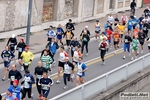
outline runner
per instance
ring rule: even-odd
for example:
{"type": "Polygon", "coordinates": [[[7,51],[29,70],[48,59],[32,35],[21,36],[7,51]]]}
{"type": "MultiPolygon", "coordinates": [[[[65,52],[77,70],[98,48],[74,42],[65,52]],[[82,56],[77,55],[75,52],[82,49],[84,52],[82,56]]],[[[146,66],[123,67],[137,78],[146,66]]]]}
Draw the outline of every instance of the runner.
{"type": "Polygon", "coordinates": [[[99,22],[99,20],[97,20],[94,26],[95,28],[95,42],[99,36],[101,29],[102,26],[99,22]]]}
{"type": "Polygon", "coordinates": [[[61,57],[57,60],[59,61],[58,64],[58,81],[57,79],[56,84],[59,84],[60,82],[60,72],[63,68],[64,69],[65,58],[68,57],[69,57],[67,53],[64,51],[64,47],[62,47],[64,46],[60,47],[60,52],[59,57],[61,57]]]}
{"type": "Polygon", "coordinates": [[[128,20],[128,18],[125,13],[121,16],[121,21],[123,21],[119,23],[122,23],[123,26],[125,26],[128,20]]]}
{"type": "Polygon", "coordinates": [[[51,65],[53,61],[51,57],[48,55],[47,51],[44,51],[44,53],[41,58],[42,63],[43,67],[48,71],[46,72],[50,71],[52,73],[51,65]]]}
{"type": "Polygon", "coordinates": [[[133,38],[136,37],[138,37],[139,29],[137,25],[134,30],[133,28],[133,33],[132,34],[133,38]]]}
{"type": "Polygon", "coordinates": [[[130,5],[131,11],[132,13],[133,11],[133,16],[135,14],[135,10],[136,4],[135,0],[133,0],[133,3],[132,1],[130,5]]]}
{"type": "Polygon", "coordinates": [[[76,86],[80,85],[79,84],[79,80],[81,84],[84,84],[84,81],[85,73],[88,69],[85,63],[81,61],[84,59],[81,57],[79,57],[77,66],[77,70],[76,81],[76,86]]]}
{"type": "Polygon", "coordinates": [[[38,65],[35,69],[34,73],[36,80],[36,85],[39,95],[39,97],[37,98],[41,99],[42,97],[41,89],[41,85],[38,84],[40,79],[41,79],[44,72],[48,72],[47,71],[43,66],[42,68],[42,62],[40,61],[38,61],[38,65]]]}
{"type": "Polygon", "coordinates": [[[18,60],[21,59],[21,55],[23,51],[24,51],[26,46],[27,46],[25,43],[23,38],[21,38],[19,43],[18,44],[16,49],[18,50],[18,60]]]}
{"type": "Polygon", "coordinates": [[[91,35],[89,29],[88,31],[88,26],[85,26],[85,29],[83,29],[80,35],[81,37],[85,30],[86,32],[87,30],[87,34],[90,36],[91,35]]]}
{"type": "Polygon", "coordinates": [[[5,98],[3,99],[6,100],[18,100],[15,95],[11,94],[14,92],[10,89],[7,89],[5,98]]]}
{"type": "Polygon", "coordinates": [[[90,40],[90,38],[88,34],[87,35],[87,31],[84,31],[84,34],[82,36],[82,42],[81,53],[83,54],[84,49],[84,45],[86,48],[86,56],[88,56],[88,44],[90,40]]]}
{"type": "Polygon", "coordinates": [[[114,20],[115,22],[114,23],[115,28],[119,23],[118,15],[116,15],[114,20]]]}
{"type": "Polygon", "coordinates": [[[30,67],[31,63],[34,58],[34,57],[33,53],[29,51],[29,47],[27,45],[25,48],[25,52],[24,50],[23,53],[21,55],[21,59],[19,59],[19,62],[21,66],[21,71],[28,69],[30,67]]]}
{"type": "Polygon", "coordinates": [[[67,53],[69,51],[70,47],[70,43],[72,39],[74,36],[74,34],[71,30],[67,29],[67,30],[64,34],[64,38],[66,35],[66,39],[67,49],[67,53]]]}
{"type": "Polygon", "coordinates": [[[147,22],[146,20],[143,26],[143,31],[145,34],[147,39],[148,35],[148,29],[150,24],[148,24],[148,20],[147,22]]]}
{"type": "Polygon", "coordinates": [[[48,78],[48,75],[45,71],[43,74],[43,78],[40,79],[39,84],[40,86],[41,84],[41,90],[43,97],[43,99],[41,100],[48,100],[47,97],[49,95],[50,89],[53,84],[53,82],[51,78],[48,78]]]}
{"type": "Polygon", "coordinates": [[[107,22],[108,20],[111,25],[112,26],[114,22],[114,19],[111,13],[108,17],[108,18],[107,22]]]}
{"type": "Polygon", "coordinates": [[[121,21],[120,24],[118,26],[118,30],[120,34],[120,43],[122,44],[123,39],[122,39],[125,32],[125,27],[121,21]]]}
{"type": "Polygon", "coordinates": [[[78,42],[76,37],[74,37],[74,38],[71,42],[70,44],[71,48],[71,57],[73,57],[74,51],[76,46],[78,46],[80,49],[81,45],[79,42],[79,40],[78,42]]]}
{"type": "Polygon", "coordinates": [[[18,99],[16,100],[21,100],[20,96],[20,92],[22,92],[21,89],[21,88],[22,87],[18,86],[19,82],[16,78],[13,82],[13,83],[8,89],[12,91],[12,95],[13,95],[18,99]]]}
{"type": "Polygon", "coordinates": [[[103,41],[103,38],[107,38],[106,39],[108,38],[104,35],[106,33],[102,32],[100,36],[100,41],[99,42],[103,41]]]}
{"type": "Polygon", "coordinates": [[[73,83],[74,73],[74,65],[69,61],[69,57],[67,57],[65,58],[64,71],[63,70],[64,74],[63,77],[64,81],[64,85],[65,85],[63,89],[67,90],[66,89],[68,88],[67,84],[67,80],[69,83],[71,80],[71,78],[73,83]]]}
{"type": "Polygon", "coordinates": [[[53,31],[53,26],[50,26],[48,32],[47,30],[47,34],[48,40],[47,38],[48,43],[50,43],[52,38],[55,38],[56,36],[56,34],[54,30],[53,31]]]}
{"type": "Polygon", "coordinates": [[[142,13],[142,16],[138,19],[139,21],[139,29],[141,30],[143,27],[143,23],[144,15],[142,13]]]}
{"type": "Polygon", "coordinates": [[[13,81],[16,80],[19,82],[19,81],[22,77],[21,73],[18,71],[15,64],[12,64],[12,68],[9,72],[8,77],[9,82],[10,80],[10,85],[13,85],[13,81]]]}
{"type": "Polygon", "coordinates": [[[16,48],[17,42],[17,38],[16,40],[15,34],[12,34],[12,35],[11,39],[10,37],[7,43],[7,46],[9,46],[11,52],[14,53],[16,48]]]}
{"type": "Polygon", "coordinates": [[[138,35],[139,42],[141,46],[141,53],[143,53],[143,49],[144,47],[143,46],[145,42],[146,36],[143,31],[144,30],[140,30],[139,34],[138,35]]]}
{"type": "Polygon", "coordinates": [[[150,53],[150,39],[148,38],[147,37],[148,49],[150,53]]]}
{"type": "Polygon", "coordinates": [[[109,49],[111,49],[111,44],[112,36],[112,32],[109,28],[109,26],[106,31],[107,35],[107,37],[109,45],[109,49]]]}
{"type": "Polygon", "coordinates": [[[32,84],[36,83],[35,82],[34,78],[31,73],[30,75],[30,71],[27,69],[26,68],[24,78],[22,82],[21,81],[21,85],[23,85],[23,92],[22,99],[25,100],[26,94],[27,93],[28,93],[28,97],[29,99],[32,98],[32,84]]]}
{"type": "MultiPolygon", "coordinates": [[[[52,38],[51,44],[50,42],[48,46],[49,47],[49,52],[48,52],[50,56],[53,59],[53,66],[55,66],[56,61],[54,60],[54,57],[58,48],[60,47],[58,45],[57,42],[55,42],[55,38],[52,38]],[[51,56],[49,52],[51,52],[52,54],[51,56]]],[[[43,52],[44,53],[44,52],[43,52]]]]}
{"type": "Polygon", "coordinates": [[[99,44],[99,47],[98,47],[100,51],[100,55],[102,60],[102,65],[105,65],[105,61],[104,57],[106,53],[107,49],[109,45],[106,39],[107,38],[103,38],[103,42],[102,40],[99,44]]]}
{"type": "Polygon", "coordinates": [[[73,57],[73,64],[76,68],[77,66],[77,65],[79,57],[82,57],[82,55],[77,45],[75,48],[75,49],[73,57]]]}
{"type": "Polygon", "coordinates": [[[114,50],[115,48],[114,54],[116,54],[116,51],[119,47],[120,36],[118,30],[116,28],[114,32],[113,31],[113,36],[114,46],[114,50]]]}
{"type": "Polygon", "coordinates": [[[136,26],[137,28],[138,23],[138,19],[137,21],[136,16],[134,16],[134,18],[132,20],[133,25],[133,29],[135,29],[136,26]]]}
{"type": "Polygon", "coordinates": [[[66,30],[70,29],[68,30],[72,31],[76,29],[75,28],[73,24],[71,19],[69,19],[69,21],[66,25],[66,30]]]}
{"type": "Polygon", "coordinates": [[[126,59],[126,49],[128,52],[130,57],[130,43],[132,42],[132,38],[129,36],[129,32],[128,34],[127,32],[124,38],[124,54],[123,59],[126,59]]]}
{"type": "Polygon", "coordinates": [[[131,46],[132,44],[132,56],[131,60],[134,60],[134,52],[135,54],[135,58],[137,58],[139,45],[139,40],[137,39],[138,37],[136,35],[135,37],[132,41],[131,46]]]}
{"type": "Polygon", "coordinates": [[[60,42],[63,46],[62,37],[62,36],[64,33],[63,29],[61,28],[61,24],[59,24],[57,28],[57,33],[56,31],[57,38],[56,40],[57,44],[59,40],[60,42]]]}
{"type": "Polygon", "coordinates": [[[6,76],[8,71],[9,71],[9,68],[8,68],[10,65],[11,60],[15,57],[13,53],[10,51],[8,46],[6,46],[4,51],[2,51],[1,56],[2,60],[3,58],[4,64],[4,68],[5,66],[4,71],[4,77],[2,79],[4,82],[6,80],[6,76]]]}
{"type": "Polygon", "coordinates": [[[129,17],[128,24],[127,28],[128,26],[128,30],[129,36],[132,31],[132,28],[133,26],[131,17],[129,17]]]}

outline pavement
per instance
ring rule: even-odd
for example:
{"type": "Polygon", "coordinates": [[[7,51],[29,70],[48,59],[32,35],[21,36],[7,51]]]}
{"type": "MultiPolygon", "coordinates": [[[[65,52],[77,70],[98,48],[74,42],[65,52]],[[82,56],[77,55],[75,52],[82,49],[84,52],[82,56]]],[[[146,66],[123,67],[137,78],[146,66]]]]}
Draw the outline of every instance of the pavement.
{"type": "MultiPolygon", "coordinates": [[[[101,59],[99,59],[99,54],[98,45],[99,43],[94,41],[94,39],[92,38],[89,44],[89,55],[86,57],[85,55],[83,61],[85,62],[89,61],[89,62],[85,64],[87,65],[89,70],[86,73],[85,82],[86,82],[96,77],[114,69],[130,61],[131,57],[127,56],[127,59],[125,60],[122,59],[123,54],[123,50],[121,49],[117,52],[117,56],[113,54],[114,49],[113,48],[109,50],[109,52],[106,57],[106,65],[104,66],[101,65],[101,59]]],[[[34,53],[35,55],[35,59],[34,59],[30,68],[31,73],[33,74],[34,70],[34,69],[37,65],[37,63],[39,60],[40,54],[39,54],[44,48],[47,43],[46,31],[42,31],[44,32],[34,33],[30,38],[30,51],[34,53]]],[[[76,30],[74,32],[76,37],[79,37],[80,34],[82,29],[84,29],[84,26],[88,25],[91,32],[91,36],[94,36],[94,26],[95,20],[94,20],[82,23],[80,23],[75,25],[76,30]]],[[[49,98],[51,98],[60,94],[68,90],[63,90],[63,87],[64,85],[61,77],[61,84],[56,85],[55,83],[51,88],[51,91],[48,97],[49,98]]],[[[0,93],[4,93],[8,87],[9,86],[9,82],[7,81],[0,81],[0,93]]],[[[52,74],[51,77],[55,82],[57,78],[57,66],[56,66],[52,68],[53,72],[53,76],[52,74]]],[[[38,94],[34,84],[33,87],[34,99],[37,100],[38,94]]],[[[2,51],[6,44],[7,38],[5,41],[0,43],[0,51],[2,51]]],[[[144,8],[137,10],[136,16],[138,17],[141,16],[141,12],[143,12],[144,8]]],[[[1,79],[3,76],[3,64],[0,64],[0,73],[1,79]]],[[[75,87],[75,79],[74,82],[68,84],[69,88],[67,89],[73,89],[71,88],[75,87]]],[[[103,26],[107,19],[107,17],[105,17],[100,19],[101,24],[102,24],[103,26]]],[[[140,56],[144,55],[144,54],[148,53],[147,46],[146,44],[144,48],[144,53],[139,55],[140,56]]],[[[57,60],[59,55],[56,52],[55,60],[57,60]]],[[[17,67],[17,69],[20,70],[20,68],[17,62],[16,61],[17,67]]],[[[118,13],[119,19],[122,14],[123,13],[118,13]]],[[[126,12],[126,15],[129,15],[129,12],[126,12]]],[[[20,36],[18,36],[17,38],[19,41],[20,36]]],[[[0,60],[1,63],[3,61],[1,60],[0,60]]],[[[65,41],[64,38],[63,41],[65,41]]],[[[21,73],[24,74],[24,72],[21,73]]],[[[121,47],[122,48],[123,44],[121,47]]],[[[13,61],[12,63],[14,63],[13,61]]]]}

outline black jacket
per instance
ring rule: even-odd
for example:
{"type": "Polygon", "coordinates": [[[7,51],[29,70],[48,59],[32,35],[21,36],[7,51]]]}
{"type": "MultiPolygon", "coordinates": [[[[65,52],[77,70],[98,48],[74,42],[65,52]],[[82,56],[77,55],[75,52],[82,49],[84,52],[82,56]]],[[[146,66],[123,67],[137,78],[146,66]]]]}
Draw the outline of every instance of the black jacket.
{"type": "Polygon", "coordinates": [[[135,8],[136,7],[136,3],[134,2],[133,1],[130,5],[130,8],[135,8]]]}
{"type": "Polygon", "coordinates": [[[8,47],[9,43],[14,43],[14,45],[17,45],[17,39],[15,38],[9,38],[8,43],[7,41],[7,45],[8,47]]]}
{"type": "Polygon", "coordinates": [[[66,29],[75,30],[73,23],[67,23],[66,25],[66,29]]]}
{"type": "Polygon", "coordinates": [[[82,42],[89,42],[90,40],[90,38],[88,34],[83,34],[82,38],[82,42]]]}
{"type": "Polygon", "coordinates": [[[20,48],[22,48],[22,53],[27,45],[23,42],[24,43],[19,42],[17,46],[17,50],[20,48]]]}

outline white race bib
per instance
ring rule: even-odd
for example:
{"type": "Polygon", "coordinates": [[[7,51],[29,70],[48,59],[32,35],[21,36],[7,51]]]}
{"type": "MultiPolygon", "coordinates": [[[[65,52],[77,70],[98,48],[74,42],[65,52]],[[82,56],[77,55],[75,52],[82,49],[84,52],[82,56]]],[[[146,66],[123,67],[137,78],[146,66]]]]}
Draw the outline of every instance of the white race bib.
{"type": "Polygon", "coordinates": [[[42,75],[37,75],[36,77],[39,79],[43,78],[42,77],[42,75]]]}
{"type": "Polygon", "coordinates": [[[11,76],[11,81],[14,81],[15,80],[15,76],[11,76]]]}
{"type": "Polygon", "coordinates": [[[22,48],[19,48],[18,51],[21,52],[22,52],[22,48]]]}
{"type": "Polygon", "coordinates": [[[45,85],[41,88],[44,90],[49,90],[49,89],[48,85],[45,85]]]}

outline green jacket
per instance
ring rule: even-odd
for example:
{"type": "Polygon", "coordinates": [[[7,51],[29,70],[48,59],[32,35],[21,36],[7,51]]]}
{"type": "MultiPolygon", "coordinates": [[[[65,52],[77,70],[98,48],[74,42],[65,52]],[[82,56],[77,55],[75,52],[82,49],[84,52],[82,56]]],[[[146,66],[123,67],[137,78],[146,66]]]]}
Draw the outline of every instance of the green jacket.
{"type": "Polygon", "coordinates": [[[43,67],[47,69],[50,68],[50,64],[54,61],[52,59],[49,55],[45,56],[43,55],[41,58],[42,63],[43,67]]]}

